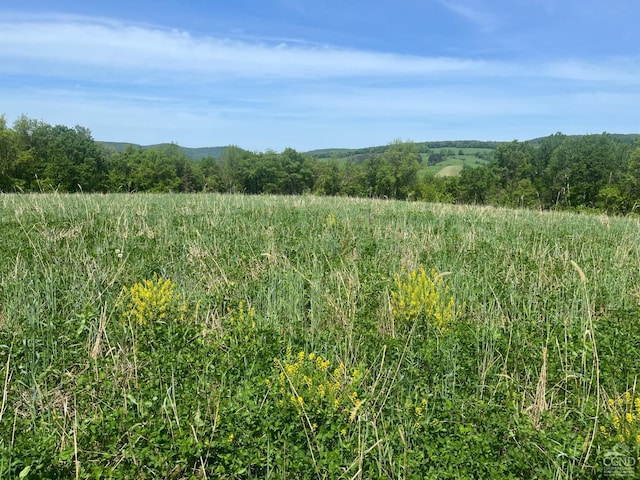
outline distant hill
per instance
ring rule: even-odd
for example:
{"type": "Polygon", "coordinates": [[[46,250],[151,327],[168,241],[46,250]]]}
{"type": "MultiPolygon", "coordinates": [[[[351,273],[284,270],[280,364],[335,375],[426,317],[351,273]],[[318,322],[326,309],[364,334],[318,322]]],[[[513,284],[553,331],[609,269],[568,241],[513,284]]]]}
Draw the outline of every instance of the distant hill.
{"type": "MultiPolygon", "coordinates": [[[[347,148],[337,148],[319,149],[303,152],[315,158],[321,159],[336,158],[357,158],[361,156],[385,153],[384,152],[389,148],[389,144],[385,145],[351,149],[347,148]]],[[[427,153],[430,149],[451,148],[477,148],[494,149],[501,143],[493,141],[461,140],[454,141],[415,142],[415,145],[420,153],[427,153]]],[[[179,146],[181,151],[189,158],[195,160],[200,160],[206,157],[212,157],[218,159],[222,157],[227,147],[223,146],[194,148],[179,146]]],[[[142,145],[125,142],[119,142],[99,141],[101,144],[114,149],[118,152],[123,152],[128,145],[135,148],[150,149],[157,148],[167,144],[142,145]]]]}
{"type": "MultiPolygon", "coordinates": [[[[445,148],[460,149],[464,148],[485,149],[494,149],[503,142],[489,141],[467,140],[455,140],[451,141],[414,142],[417,148],[419,153],[425,153],[431,150],[445,148]]],[[[376,146],[354,149],[336,148],[312,150],[305,153],[318,159],[325,158],[349,158],[358,157],[364,155],[380,154],[385,152],[389,148],[389,144],[381,146],[376,146]]]]}
{"type": "MultiPolygon", "coordinates": [[[[189,158],[193,160],[201,160],[202,158],[211,157],[218,159],[222,157],[227,147],[217,146],[219,147],[211,147],[193,148],[178,146],[183,153],[189,158]]],[[[157,148],[167,144],[143,145],[121,142],[98,142],[106,146],[114,148],[118,152],[124,152],[125,148],[129,145],[135,148],[150,149],[157,148]]]]}
{"type": "MultiPolygon", "coordinates": [[[[616,134],[608,133],[611,138],[622,143],[631,144],[640,139],[640,134],[616,134]]],[[[548,136],[544,136],[546,137],[541,137],[532,139],[527,141],[535,146],[540,146],[544,140],[548,138],[548,136]]],[[[567,137],[579,137],[583,135],[567,135],[567,137]]]]}
{"type": "MultiPolygon", "coordinates": [[[[383,153],[391,146],[387,145],[374,146],[359,148],[332,148],[311,150],[303,153],[318,159],[347,159],[357,161],[368,156],[383,153]]],[[[431,151],[442,149],[480,149],[493,150],[505,142],[472,140],[454,140],[448,141],[415,142],[418,152],[425,154],[431,151]]],[[[221,158],[228,147],[224,146],[193,148],[178,146],[183,153],[189,158],[197,161],[207,157],[221,158]]],[[[128,144],[136,148],[149,149],[157,148],[167,144],[144,145],[122,142],[98,142],[119,152],[123,152],[128,144]]],[[[612,138],[618,141],[631,144],[640,139],[640,134],[610,134],[612,138]]],[[[526,140],[535,146],[539,146],[547,136],[526,140]]],[[[566,135],[570,137],[579,135],[566,135]]]]}

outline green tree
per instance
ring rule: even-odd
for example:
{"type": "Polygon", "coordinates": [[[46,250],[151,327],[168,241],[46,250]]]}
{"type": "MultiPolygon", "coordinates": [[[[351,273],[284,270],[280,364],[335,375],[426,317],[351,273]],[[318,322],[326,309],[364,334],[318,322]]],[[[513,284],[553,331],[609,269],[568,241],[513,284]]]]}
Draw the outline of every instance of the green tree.
{"type": "Polygon", "coordinates": [[[300,194],[311,190],[313,186],[313,172],[310,165],[310,159],[305,155],[291,148],[287,148],[280,154],[280,159],[285,176],[286,174],[283,193],[288,194],[300,194]]]}
{"type": "Polygon", "coordinates": [[[381,155],[376,155],[370,159],[365,163],[367,170],[370,185],[374,194],[379,197],[393,198],[395,190],[395,177],[393,167],[387,158],[381,155]]]}
{"type": "Polygon", "coordinates": [[[47,126],[44,122],[29,118],[25,115],[21,115],[15,121],[12,129],[15,135],[17,154],[15,169],[16,182],[19,187],[26,191],[36,190],[40,189],[39,180],[42,176],[42,171],[44,167],[38,160],[35,153],[36,147],[36,141],[35,134],[38,129],[47,126]]]}
{"type": "Polygon", "coordinates": [[[457,187],[457,200],[464,203],[479,204],[483,204],[487,203],[496,184],[497,180],[494,172],[492,168],[488,166],[482,166],[478,167],[464,167],[460,174],[457,187]]]}
{"type": "Polygon", "coordinates": [[[367,175],[363,165],[352,162],[347,162],[344,166],[342,174],[340,193],[349,196],[359,196],[363,197],[371,194],[370,183],[367,180],[367,175]]]}
{"type": "Polygon", "coordinates": [[[626,147],[622,144],[613,140],[607,133],[599,135],[591,135],[568,137],[555,149],[545,172],[545,176],[549,186],[556,205],[570,207],[596,207],[599,193],[607,185],[617,184],[623,176],[626,153],[626,147]]]}
{"type": "Polygon", "coordinates": [[[510,206],[527,208],[540,207],[541,205],[539,193],[532,182],[529,178],[523,178],[519,180],[510,188],[509,199],[510,206]]]}
{"type": "Polygon", "coordinates": [[[222,183],[220,175],[220,168],[217,160],[213,157],[209,156],[200,160],[196,170],[200,175],[203,192],[218,192],[222,190],[222,183]]]}
{"type": "Polygon", "coordinates": [[[605,186],[598,192],[597,203],[598,208],[609,214],[617,214],[626,212],[628,209],[628,199],[624,194],[620,186],[618,185],[609,184],[605,186]]]}
{"type": "Polygon", "coordinates": [[[326,162],[316,162],[316,170],[314,175],[316,179],[314,187],[314,193],[321,195],[328,195],[333,196],[337,195],[341,192],[342,176],[340,166],[337,160],[331,159],[326,162]]]}
{"type": "Polygon", "coordinates": [[[415,194],[417,183],[417,173],[420,167],[421,158],[415,143],[410,141],[404,142],[399,140],[395,140],[382,156],[383,160],[383,164],[388,171],[383,177],[388,184],[388,188],[393,198],[405,199],[415,194]]]}
{"type": "Polygon", "coordinates": [[[123,153],[113,152],[107,156],[107,185],[109,190],[115,192],[131,192],[135,191],[133,173],[142,160],[143,152],[141,148],[130,145],[126,145],[123,153]]]}
{"type": "Polygon", "coordinates": [[[220,160],[220,175],[224,191],[231,193],[242,191],[241,171],[244,167],[245,151],[235,145],[231,145],[226,148],[220,160]]]}
{"type": "Polygon", "coordinates": [[[426,175],[418,181],[417,189],[418,199],[429,202],[453,202],[453,197],[450,191],[450,187],[449,183],[453,177],[439,177],[432,175],[426,175]]]}
{"type": "Polygon", "coordinates": [[[496,180],[493,190],[493,194],[490,200],[503,205],[512,206],[530,206],[533,199],[537,200],[538,196],[532,181],[534,149],[531,144],[515,141],[503,144],[497,147],[494,153],[494,158],[491,167],[496,180]]]}
{"type": "Polygon", "coordinates": [[[133,186],[135,191],[163,192],[180,191],[181,187],[181,180],[177,173],[176,163],[170,151],[159,149],[151,149],[143,151],[140,158],[140,162],[136,164],[131,174],[133,179],[133,186]]]}
{"type": "Polygon", "coordinates": [[[3,114],[0,118],[0,191],[8,191],[13,190],[16,186],[17,178],[17,174],[16,170],[18,158],[17,140],[14,132],[7,128],[5,116],[3,114]]]}
{"type": "Polygon", "coordinates": [[[640,145],[638,145],[630,153],[625,174],[624,183],[624,190],[625,195],[628,199],[629,206],[635,210],[640,203],[640,145]]]}
{"type": "Polygon", "coordinates": [[[550,206],[555,199],[554,194],[550,192],[547,178],[545,172],[550,162],[554,152],[564,141],[568,137],[560,132],[545,137],[541,142],[538,148],[534,149],[534,156],[532,164],[532,181],[537,190],[539,191],[545,206],[550,206]]]}
{"type": "Polygon", "coordinates": [[[280,193],[284,190],[285,177],[286,175],[281,164],[279,155],[273,151],[266,151],[268,152],[257,154],[245,155],[238,177],[239,183],[243,192],[250,194],[273,193],[280,193]]]}
{"type": "Polygon", "coordinates": [[[10,162],[6,159],[11,158],[11,169],[16,187],[25,190],[45,190],[56,189],[67,192],[80,190],[89,191],[104,190],[106,177],[105,150],[94,141],[89,130],[79,125],[72,129],[61,125],[53,126],[40,121],[34,120],[22,115],[15,121],[12,132],[2,128],[5,151],[5,171],[10,162]]]}

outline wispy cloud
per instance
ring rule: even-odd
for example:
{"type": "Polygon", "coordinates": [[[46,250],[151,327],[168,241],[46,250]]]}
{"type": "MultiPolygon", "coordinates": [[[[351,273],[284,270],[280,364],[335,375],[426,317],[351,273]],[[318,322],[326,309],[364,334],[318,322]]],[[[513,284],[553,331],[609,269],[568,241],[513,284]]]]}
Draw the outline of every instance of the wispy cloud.
{"type": "Polygon", "coordinates": [[[41,22],[0,23],[0,58],[4,60],[0,70],[19,72],[32,69],[35,63],[42,65],[41,74],[68,72],[68,68],[92,70],[98,68],[112,71],[125,70],[143,76],[147,73],[158,74],[187,73],[205,75],[228,75],[251,78],[267,77],[276,78],[319,78],[369,76],[437,75],[458,72],[482,75],[495,70],[496,66],[489,62],[454,58],[410,56],[331,47],[306,46],[232,40],[227,38],[197,37],[183,31],[159,29],[94,20],[90,22],[66,21],[61,23],[41,22]]]}
{"type": "Polygon", "coordinates": [[[484,31],[492,31],[498,26],[498,18],[492,13],[472,7],[465,3],[459,0],[438,0],[438,2],[451,11],[474,24],[484,31]]]}
{"type": "Polygon", "coordinates": [[[241,41],[207,36],[194,36],[187,32],[94,19],[81,21],[77,18],[60,22],[35,22],[0,23],[0,72],[48,76],[63,76],[110,81],[124,81],[129,83],[175,81],[178,75],[184,84],[192,80],[205,83],[223,78],[313,80],[352,78],[391,79],[395,78],[433,80],[443,79],[496,78],[508,76],[544,76],[576,80],[619,81],[636,82],[639,77],[639,59],[619,59],[615,62],[595,64],[573,59],[535,65],[514,62],[448,57],[415,56],[326,46],[241,41]]]}
{"type": "MultiPolygon", "coordinates": [[[[191,146],[235,144],[259,150],[291,146],[302,149],[336,146],[364,146],[404,136],[417,140],[457,138],[507,139],[539,136],[578,125],[587,129],[589,117],[601,121],[595,131],[617,129],[616,125],[634,124],[628,113],[640,109],[640,62],[638,58],[610,58],[597,62],[579,58],[534,60],[526,58],[504,62],[479,58],[409,55],[301,42],[290,43],[254,38],[244,33],[242,38],[204,36],[157,26],[86,17],[10,18],[0,16],[0,95],[4,112],[11,118],[23,112],[52,123],[87,125],[99,139],[153,143],[172,141],[191,146]]],[[[439,0],[457,14],[489,26],[495,19],[451,0],[439,0]]]]}

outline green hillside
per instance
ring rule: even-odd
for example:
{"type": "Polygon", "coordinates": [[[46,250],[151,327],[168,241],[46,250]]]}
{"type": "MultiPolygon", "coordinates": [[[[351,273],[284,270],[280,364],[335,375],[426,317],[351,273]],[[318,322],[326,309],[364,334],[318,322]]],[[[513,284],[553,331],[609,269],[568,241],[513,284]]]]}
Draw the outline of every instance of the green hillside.
{"type": "MultiPolygon", "coordinates": [[[[222,157],[225,151],[228,147],[225,146],[194,148],[179,146],[180,149],[187,158],[198,161],[204,158],[210,157],[218,159],[222,157]]],[[[144,150],[154,149],[168,144],[145,145],[145,146],[130,143],[118,142],[106,142],[98,142],[103,145],[114,149],[120,153],[124,152],[127,146],[131,146],[136,148],[140,148],[144,150]]]]}

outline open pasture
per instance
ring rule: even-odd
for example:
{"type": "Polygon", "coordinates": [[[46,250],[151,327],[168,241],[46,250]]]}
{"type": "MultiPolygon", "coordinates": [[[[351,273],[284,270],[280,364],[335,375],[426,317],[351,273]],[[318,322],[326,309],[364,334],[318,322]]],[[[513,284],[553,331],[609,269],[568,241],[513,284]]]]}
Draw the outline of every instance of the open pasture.
{"type": "Polygon", "coordinates": [[[0,477],[51,478],[587,478],[602,475],[612,455],[636,462],[640,437],[640,392],[636,390],[640,348],[640,227],[638,219],[392,201],[339,198],[211,195],[41,195],[0,195],[0,477]]]}

